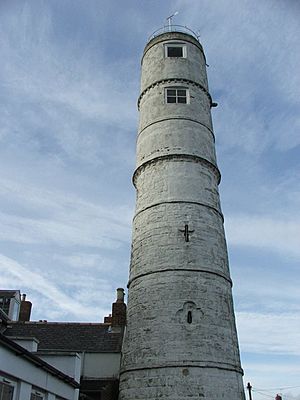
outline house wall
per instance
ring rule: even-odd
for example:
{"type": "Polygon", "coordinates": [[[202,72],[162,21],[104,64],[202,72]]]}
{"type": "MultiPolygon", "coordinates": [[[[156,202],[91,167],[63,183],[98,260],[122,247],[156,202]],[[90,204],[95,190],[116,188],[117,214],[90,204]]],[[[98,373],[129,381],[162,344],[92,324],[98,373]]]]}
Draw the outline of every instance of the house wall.
{"type": "Polygon", "coordinates": [[[68,400],[78,400],[78,390],[67,383],[63,381],[39,367],[20,355],[16,355],[13,351],[4,347],[0,347],[0,376],[7,377],[15,382],[16,388],[15,386],[14,400],[30,400],[31,391],[33,386],[37,388],[46,394],[49,394],[48,398],[52,400],[56,400],[56,396],[68,400]]]}
{"type": "Polygon", "coordinates": [[[120,361],[121,353],[84,353],[84,356],[81,374],[83,378],[97,378],[101,379],[110,378],[118,378],[120,370],[120,361]]]}
{"type": "Polygon", "coordinates": [[[37,356],[46,362],[64,373],[72,378],[79,383],[80,382],[81,362],[81,356],[77,353],[72,352],[68,353],[43,353],[39,352],[37,356]]]}
{"type": "Polygon", "coordinates": [[[38,344],[39,342],[36,338],[32,337],[10,337],[10,339],[27,350],[31,352],[36,352],[38,348],[38,344]]]}

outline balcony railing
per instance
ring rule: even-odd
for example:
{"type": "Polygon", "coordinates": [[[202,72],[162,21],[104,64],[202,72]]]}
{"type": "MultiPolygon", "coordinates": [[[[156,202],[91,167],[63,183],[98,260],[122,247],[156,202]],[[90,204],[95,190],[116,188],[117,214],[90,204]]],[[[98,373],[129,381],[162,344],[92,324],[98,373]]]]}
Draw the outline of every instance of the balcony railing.
{"type": "Polygon", "coordinates": [[[149,41],[155,37],[160,35],[164,33],[171,32],[177,32],[186,33],[192,36],[199,41],[199,37],[200,35],[195,33],[194,31],[190,29],[185,26],[179,25],[175,25],[171,24],[173,25],[167,25],[154,31],[150,37],[149,36],[149,41]]]}

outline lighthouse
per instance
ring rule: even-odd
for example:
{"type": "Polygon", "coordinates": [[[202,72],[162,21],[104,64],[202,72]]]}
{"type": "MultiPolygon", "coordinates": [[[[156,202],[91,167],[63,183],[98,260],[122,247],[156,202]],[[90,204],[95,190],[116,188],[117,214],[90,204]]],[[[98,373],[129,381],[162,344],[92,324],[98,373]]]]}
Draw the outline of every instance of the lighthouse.
{"type": "Polygon", "coordinates": [[[126,400],[200,400],[245,400],[232,297],[232,283],[229,272],[227,250],[218,190],[220,176],[215,153],[215,139],[211,117],[211,107],[215,105],[209,93],[206,71],[206,62],[203,49],[196,35],[186,28],[177,31],[170,26],[166,31],[159,32],[147,42],[142,58],[141,89],[138,103],[140,118],[137,140],[137,160],[133,180],[136,191],[136,208],[133,223],[132,249],[128,293],[127,325],[122,352],[119,400],[126,400]]]}

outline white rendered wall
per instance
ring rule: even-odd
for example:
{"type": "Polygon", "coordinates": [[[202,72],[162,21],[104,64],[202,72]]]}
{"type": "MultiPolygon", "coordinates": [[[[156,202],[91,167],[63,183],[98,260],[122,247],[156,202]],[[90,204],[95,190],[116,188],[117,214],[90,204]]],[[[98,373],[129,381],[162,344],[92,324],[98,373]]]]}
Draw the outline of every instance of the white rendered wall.
{"type": "Polygon", "coordinates": [[[41,353],[39,351],[38,355],[41,359],[71,377],[77,382],[80,383],[81,363],[81,358],[80,354],[76,353],[57,353],[53,352],[41,353]]]}
{"type": "Polygon", "coordinates": [[[19,393],[16,398],[16,400],[30,400],[31,387],[34,386],[47,393],[51,393],[69,400],[77,400],[78,396],[77,390],[76,390],[70,385],[49,373],[41,368],[38,367],[23,357],[6,348],[1,346],[0,349],[0,365],[3,372],[18,381],[18,389],[19,393]]]}
{"type": "Polygon", "coordinates": [[[35,338],[33,337],[10,337],[10,339],[27,350],[31,352],[36,352],[38,348],[39,341],[35,338]]]}
{"type": "Polygon", "coordinates": [[[84,359],[83,366],[81,374],[83,378],[87,379],[92,378],[105,379],[118,378],[120,370],[120,353],[84,353],[84,359]]]}
{"type": "Polygon", "coordinates": [[[81,353],[71,353],[61,352],[57,353],[53,352],[47,352],[43,353],[39,352],[38,356],[48,363],[66,374],[72,377],[79,383],[81,377],[84,379],[105,379],[118,378],[120,370],[120,360],[121,356],[120,353],[91,353],[87,352],[81,353]]]}

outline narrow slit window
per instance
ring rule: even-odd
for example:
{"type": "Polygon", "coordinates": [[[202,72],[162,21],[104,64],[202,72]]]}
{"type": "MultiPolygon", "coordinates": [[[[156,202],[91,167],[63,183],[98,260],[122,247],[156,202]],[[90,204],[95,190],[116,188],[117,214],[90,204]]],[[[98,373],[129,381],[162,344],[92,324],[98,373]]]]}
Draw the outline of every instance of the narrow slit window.
{"type": "Polygon", "coordinates": [[[188,89],[176,88],[167,88],[166,91],[166,103],[177,103],[184,104],[188,103],[188,89]]]}
{"type": "Polygon", "coordinates": [[[188,311],[187,316],[187,323],[191,324],[192,322],[192,312],[190,311],[188,311]]]}

